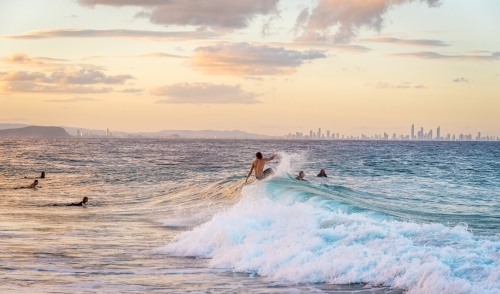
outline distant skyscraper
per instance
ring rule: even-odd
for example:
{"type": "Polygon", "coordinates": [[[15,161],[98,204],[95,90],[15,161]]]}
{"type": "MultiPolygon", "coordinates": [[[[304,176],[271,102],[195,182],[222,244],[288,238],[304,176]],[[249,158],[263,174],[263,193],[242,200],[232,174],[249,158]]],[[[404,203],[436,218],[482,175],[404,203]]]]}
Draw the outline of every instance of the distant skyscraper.
{"type": "Polygon", "coordinates": [[[415,139],[414,130],[414,124],[412,124],[411,129],[411,140],[414,140],[415,139]]]}
{"type": "Polygon", "coordinates": [[[481,140],[481,132],[478,132],[478,134],[476,140],[481,140]]]}
{"type": "Polygon", "coordinates": [[[327,130],[327,137],[329,140],[330,136],[330,132],[331,131],[327,130]]]}
{"type": "Polygon", "coordinates": [[[318,139],[322,138],[321,137],[321,128],[318,128],[318,139]]]}
{"type": "Polygon", "coordinates": [[[106,132],[106,136],[109,137],[109,129],[107,129],[106,132]]]}
{"type": "Polygon", "coordinates": [[[310,132],[309,139],[312,139],[313,137],[313,132],[311,129],[310,132]]]}
{"type": "Polygon", "coordinates": [[[438,125],[436,135],[436,140],[440,140],[441,139],[440,134],[440,128],[438,125]]]}

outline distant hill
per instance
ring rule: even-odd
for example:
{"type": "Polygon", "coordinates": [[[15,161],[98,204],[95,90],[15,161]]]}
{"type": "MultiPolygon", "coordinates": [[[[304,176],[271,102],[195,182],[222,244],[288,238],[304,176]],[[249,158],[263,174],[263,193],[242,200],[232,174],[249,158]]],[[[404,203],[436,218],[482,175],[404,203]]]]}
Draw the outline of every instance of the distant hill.
{"type": "MultiPolygon", "coordinates": [[[[244,132],[245,131],[233,130],[232,131],[226,130],[221,131],[215,130],[199,130],[195,131],[189,130],[164,130],[156,132],[126,132],[114,130],[111,130],[113,137],[151,137],[168,138],[166,137],[175,138],[207,138],[230,139],[268,139],[281,138],[278,136],[270,136],[244,132]]],[[[90,134],[100,136],[105,136],[107,130],[101,130],[61,126],[70,136],[77,136],[77,129],[82,133],[90,134]]],[[[14,124],[0,123],[0,130],[5,129],[11,129],[29,126],[22,124],[14,124]]]]}
{"type": "Polygon", "coordinates": [[[67,133],[63,128],[59,127],[32,126],[17,128],[12,129],[0,130],[0,137],[20,137],[41,138],[71,138],[72,136],[67,133]]]}
{"type": "Polygon", "coordinates": [[[164,130],[157,132],[150,132],[128,133],[116,131],[112,134],[119,136],[134,135],[138,136],[153,137],[168,137],[176,135],[181,138],[207,138],[230,139],[235,139],[233,138],[242,139],[264,139],[279,138],[277,137],[269,136],[257,134],[248,133],[243,131],[235,130],[231,131],[203,130],[196,131],[186,130],[164,130]]]}

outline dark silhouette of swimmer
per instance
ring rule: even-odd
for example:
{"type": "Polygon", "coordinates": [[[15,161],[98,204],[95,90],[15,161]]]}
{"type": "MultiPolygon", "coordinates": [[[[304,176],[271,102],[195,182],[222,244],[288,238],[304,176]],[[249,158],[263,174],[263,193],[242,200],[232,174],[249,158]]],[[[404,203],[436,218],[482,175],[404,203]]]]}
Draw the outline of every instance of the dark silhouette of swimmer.
{"type": "Polygon", "coordinates": [[[275,155],[272,156],[268,158],[263,158],[262,153],[257,151],[255,160],[252,162],[250,170],[246,178],[245,184],[248,180],[248,179],[254,170],[255,168],[255,175],[258,180],[260,180],[264,179],[270,175],[274,174],[274,172],[272,168],[268,168],[264,170],[265,163],[270,161],[274,159],[275,155]]]}
{"type": "Polygon", "coordinates": [[[327,175],[325,169],[321,169],[320,173],[316,176],[318,177],[327,177],[327,175]]]}
{"type": "MultiPolygon", "coordinates": [[[[45,179],[45,172],[43,171],[40,176],[41,177],[37,177],[34,179],[45,179]]],[[[29,178],[25,176],[24,178],[26,179],[29,178]]]]}
{"type": "Polygon", "coordinates": [[[54,204],[51,206],[81,206],[85,207],[87,206],[88,198],[89,197],[84,197],[82,201],[77,203],[61,204],[54,204]]]}
{"type": "Polygon", "coordinates": [[[33,183],[27,186],[22,186],[17,189],[34,189],[38,184],[38,180],[35,180],[33,183]]]}
{"type": "Polygon", "coordinates": [[[303,178],[305,177],[305,174],[302,170],[301,172],[300,170],[299,175],[294,179],[302,181],[307,181],[303,178]]]}

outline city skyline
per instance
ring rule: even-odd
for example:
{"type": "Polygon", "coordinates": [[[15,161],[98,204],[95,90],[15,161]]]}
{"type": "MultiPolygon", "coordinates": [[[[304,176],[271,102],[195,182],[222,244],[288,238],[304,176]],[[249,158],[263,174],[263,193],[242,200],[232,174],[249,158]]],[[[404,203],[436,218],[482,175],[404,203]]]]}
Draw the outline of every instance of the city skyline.
{"type": "Polygon", "coordinates": [[[412,124],[408,135],[403,134],[397,135],[397,132],[390,135],[386,132],[382,134],[368,135],[363,134],[356,136],[337,133],[327,130],[326,134],[321,132],[321,128],[318,128],[318,133],[311,130],[309,131],[309,135],[304,135],[303,132],[297,132],[294,134],[290,133],[284,136],[286,139],[309,140],[340,140],[344,139],[349,140],[395,140],[418,141],[500,141],[500,137],[491,135],[485,135],[479,131],[476,136],[470,133],[463,133],[457,134],[447,133],[446,136],[441,136],[441,126],[436,126],[436,134],[434,137],[432,128],[426,133],[424,127],[420,127],[420,129],[415,136],[415,124],[412,124]]]}

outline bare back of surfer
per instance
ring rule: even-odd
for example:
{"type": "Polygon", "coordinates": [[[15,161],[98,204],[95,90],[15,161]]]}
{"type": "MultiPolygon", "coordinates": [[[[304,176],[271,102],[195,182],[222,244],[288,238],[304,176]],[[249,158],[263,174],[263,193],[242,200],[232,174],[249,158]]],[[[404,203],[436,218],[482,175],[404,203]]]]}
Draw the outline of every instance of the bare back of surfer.
{"type": "Polygon", "coordinates": [[[246,178],[245,184],[248,180],[248,179],[254,170],[255,170],[255,175],[258,180],[261,180],[274,173],[271,167],[265,170],[264,169],[266,162],[268,162],[274,159],[275,155],[272,156],[268,158],[263,158],[262,153],[257,151],[255,160],[252,162],[250,170],[246,178]]]}

